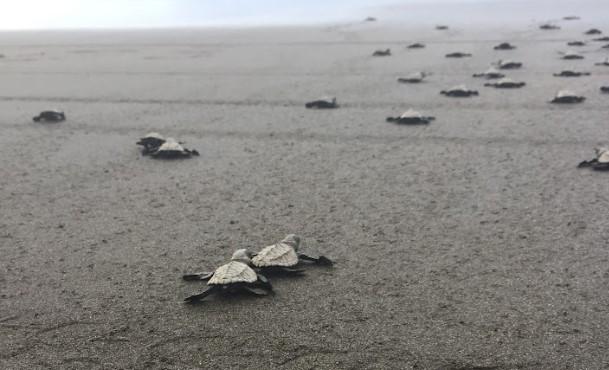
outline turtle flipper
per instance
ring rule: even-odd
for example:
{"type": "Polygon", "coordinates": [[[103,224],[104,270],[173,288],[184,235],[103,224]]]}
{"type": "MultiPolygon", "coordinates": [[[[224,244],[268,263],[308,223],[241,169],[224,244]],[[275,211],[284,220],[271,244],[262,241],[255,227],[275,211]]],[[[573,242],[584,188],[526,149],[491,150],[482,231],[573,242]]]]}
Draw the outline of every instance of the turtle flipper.
{"type": "Polygon", "coordinates": [[[577,167],[580,168],[584,168],[594,166],[597,162],[597,160],[595,159],[588,161],[583,161],[579,163],[577,167]]]}
{"type": "Polygon", "coordinates": [[[183,280],[190,281],[204,281],[208,280],[213,276],[214,272],[201,272],[203,273],[186,274],[182,276],[183,280]]]}
{"type": "Polygon", "coordinates": [[[217,287],[213,286],[198,294],[190,296],[183,300],[187,303],[196,303],[200,301],[206,297],[216,292],[217,288],[217,287]]]}
{"type": "Polygon", "coordinates": [[[323,256],[319,256],[318,258],[313,257],[303,254],[299,254],[299,258],[303,260],[309,261],[319,265],[326,266],[332,266],[333,262],[329,259],[323,256]]]}
{"type": "Polygon", "coordinates": [[[271,284],[268,278],[265,276],[259,273],[257,273],[258,281],[259,285],[269,290],[271,290],[273,289],[271,284]]]}
{"type": "Polygon", "coordinates": [[[304,274],[305,270],[296,268],[288,267],[282,267],[282,268],[277,271],[279,272],[288,275],[293,275],[297,276],[302,275],[304,274]]]}
{"type": "Polygon", "coordinates": [[[596,163],[592,165],[592,167],[594,170],[601,171],[605,171],[609,170],[609,163],[602,163],[596,162],[596,163]]]}
{"type": "Polygon", "coordinates": [[[273,292],[271,291],[273,290],[269,291],[259,287],[249,286],[243,286],[242,289],[247,292],[253,294],[257,296],[266,296],[273,292]]]}

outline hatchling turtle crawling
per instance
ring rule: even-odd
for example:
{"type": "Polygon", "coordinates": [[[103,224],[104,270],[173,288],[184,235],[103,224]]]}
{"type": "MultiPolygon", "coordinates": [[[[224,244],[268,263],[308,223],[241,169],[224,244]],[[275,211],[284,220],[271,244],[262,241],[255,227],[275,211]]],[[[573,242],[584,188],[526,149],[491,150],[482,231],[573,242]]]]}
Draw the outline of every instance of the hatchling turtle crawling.
{"type": "Polygon", "coordinates": [[[203,281],[207,280],[208,289],[198,294],[187,297],[184,301],[190,303],[194,303],[199,301],[212,294],[220,293],[231,294],[243,292],[260,296],[272,293],[272,285],[265,276],[257,272],[250,266],[251,262],[251,254],[245,249],[239,249],[232,254],[231,261],[217,268],[214,272],[208,273],[199,273],[183,275],[183,279],[189,281],[203,281]]]}
{"type": "Polygon", "coordinates": [[[374,51],[373,56],[391,56],[391,51],[390,49],[386,49],[384,50],[378,50],[374,51]]]}
{"type": "Polygon", "coordinates": [[[453,52],[445,55],[446,58],[458,58],[471,57],[472,55],[471,53],[457,52],[453,52]]]}
{"type": "Polygon", "coordinates": [[[47,111],[43,111],[37,116],[33,117],[33,121],[38,122],[60,122],[66,120],[66,117],[64,112],[56,110],[45,110],[47,111]]]}
{"type": "Polygon", "coordinates": [[[601,42],[605,42],[609,41],[609,36],[603,36],[605,37],[594,38],[593,41],[601,42]]]}
{"type": "Polygon", "coordinates": [[[311,109],[331,109],[338,108],[338,106],[337,101],[335,97],[329,98],[331,97],[323,97],[316,100],[309,102],[305,104],[305,107],[311,109]]]}
{"type": "Polygon", "coordinates": [[[609,57],[605,58],[603,61],[596,63],[595,64],[595,65],[600,66],[609,66],[609,57]]]}
{"type": "Polygon", "coordinates": [[[516,47],[508,42],[504,42],[499,44],[494,47],[494,50],[511,50],[516,49],[516,47]]]}
{"type": "Polygon", "coordinates": [[[473,74],[473,77],[480,77],[488,79],[498,79],[503,78],[506,76],[493,67],[488,68],[485,72],[473,74]]]}
{"type": "Polygon", "coordinates": [[[584,56],[574,51],[568,51],[564,53],[562,53],[561,59],[568,60],[577,60],[584,59],[584,56]]]}
{"type": "Polygon", "coordinates": [[[559,91],[558,91],[555,97],[550,101],[551,103],[566,104],[580,103],[584,101],[586,97],[580,96],[568,90],[561,90],[559,91]]]}
{"type": "Polygon", "coordinates": [[[598,29],[594,28],[590,29],[583,33],[586,35],[595,35],[602,34],[602,31],[598,29]]]}
{"type": "Polygon", "coordinates": [[[276,273],[299,274],[304,271],[298,268],[306,262],[311,262],[318,265],[329,266],[333,265],[332,261],[324,256],[312,257],[298,252],[300,244],[300,237],[293,234],[289,234],[284,239],[277,243],[263,248],[257,253],[253,257],[250,264],[255,268],[259,269],[265,273],[276,273]]]}
{"type": "Polygon", "coordinates": [[[165,143],[165,138],[160,134],[156,132],[150,132],[139,140],[136,144],[143,146],[142,153],[143,155],[147,155],[152,153],[158,150],[161,145],[165,143]]]}
{"type": "Polygon", "coordinates": [[[437,30],[445,30],[449,29],[449,27],[445,25],[438,25],[434,28],[437,30]]]}
{"type": "Polygon", "coordinates": [[[571,41],[566,43],[568,44],[566,45],[571,46],[585,46],[586,44],[585,42],[581,41],[571,41]]]}
{"type": "Polygon", "coordinates": [[[370,17],[366,17],[364,20],[364,21],[369,22],[373,22],[377,20],[375,17],[368,16],[370,17]]]}
{"type": "Polygon", "coordinates": [[[408,49],[416,49],[425,48],[425,44],[419,43],[414,43],[407,46],[408,49]]]}
{"type": "Polygon", "coordinates": [[[597,148],[595,150],[596,154],[596,158],[588,161],[583,161],[578,164],[578,168],[583,168],[590,167],[595,170],[609,170],[609,149],[605,148],[597,148]]]}
{"type": "Polygon", "coordinates": [[[436,119],[432,116],[424,116],[420,113],[411,109],[409,109],[397,117],[387,117],[386,120],[388,122],[393,122],[399,124],[427,124],[436,119]]]}
{"type": "Polygon", "coordinates": [[[591,74],[588,72],[582,72],[571,70],[564,70],[559,73],[554,73],[553,76],[558,77],[575,77],[588,76],[591,74]]]}
{"type": "Polygon", "coordinates": [[[185,158],[199,155],[198,151],[184,148],[179,142],[172,138],[167,138],[163,144],[158,147],[158,149],[153,152],[149,153],[152,157],[157,158],[170,159],[181,158],[185,158]]]}
{"type": "Polygon", "coordinates": [[[401,83],[419,83],[423,81],[425,77],[429,76],[431,74],[424,72],[416,72],[404,77],[398,78],[397,81],[401,83]]]}
{"type": "Polygon", "coordinates": [[[550,23],[546,23],[541,25],[538,27],[542,30],[555,30],[560,29],[560,27],[556,25],[550,23]]]}
{"type": "Polygon", "coordinates": [[[510,60],[500,60],[495,63],[495,65],[501,70],[508,70],[517,69],[521,68],[523,64],[521,62],[517,62],[510,60]]]}
{"type": "Polygon", "coordinates": [[[603,93],[609,93],[609,85],[605,86],[601,86],[600,88],[600,91],[603,93]]]}
{"type": "Polygon", "coordinates": [[[484,86],[488,86],[498,88],[520,88],[526,85],[526,83],[524,82],[517,82],[509,78],[504,78],[492,83],[485,83],[484,86]]]}
{"type": "Polygon", "coordinates": [[[459,85],[446,90],[444,90],[440,92],[442,94],[449,97],[466,97],[475,96],[479,95],[478,91],[469,89],[464,85],[459,85]]]}

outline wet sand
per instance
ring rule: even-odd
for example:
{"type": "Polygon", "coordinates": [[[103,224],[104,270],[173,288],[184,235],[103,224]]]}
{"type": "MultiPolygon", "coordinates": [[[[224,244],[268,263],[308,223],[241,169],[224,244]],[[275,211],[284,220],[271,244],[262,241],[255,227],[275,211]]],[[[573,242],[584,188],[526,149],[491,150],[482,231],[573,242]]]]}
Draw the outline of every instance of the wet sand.
{"type": "Polygon", "coordinates": [[[580,49],[587,59],[563,62],[557,53],[593,25],[582,22],[562,23],[563,30],[540,32],[534,23],[511,29],[454,28],[448,31],[367,24],[309,28],[98,32],[6,33],[0,35],[0,156],[0,368],[123,369],[599,369],[609,366],[608,175],[575,168],[579,161],[593,157],[593,147],[606,143],[608,96],[599,94],[599,86],[609,83],[609,69],[592,65],[608,54],[596,42],[580,49]],[[301,279],[274,279],[276,295],[270,298],[215,299],[198,306],[183,305],[182,299],[205,285],[180,281],[181,273],[211,269],[226,261],[236,247],[262,248],[294,231],[303,237],[303,250],[325,254],[337,261],[334,269],[313,268],[301,279]],[[141,156],[134,141],[151,130],[175,137],[201,152],[201,157],[180,161],[158,161],[141,156]],[[520,90],[495,90],[470,77],[500,58],[523,61],[525,68],[507,74],[528,84],[520,90]],[[400,126],[386,123],[384,118],[412,107],[437,118],[430,126],[400,126]],[[585,104],[558,107],[546,103],[562,87],[586,95],[585,104]],[[31,116],[51,106],[65,110],[69,121],[44,125],[31,122],[31,116]],[[336,96],[343,107],[333,111],[305,111],[304,102],[327,94],[336,96]],[[453,99],[439,95],[440,90],[463,83],[480,91],[479,98],[453,99]],[[427,82],[417,85],[398,84],[395,79],[419,69],[434,73],[427,82]],[[570,67],[592,72],[591,77],[555,78],[551,74],[570,67]],[[475,57],[457,60],[442,57],[452,51],[472,52],[475,57]],[[374,49],[390,47],[393,57],[371,58],[374,49]],[[518,45],[515,51],[493,51],[501,40],[518,45]],[[415,40],[427,43],[425,50],[409,50],[404,47],[415,40]]]}

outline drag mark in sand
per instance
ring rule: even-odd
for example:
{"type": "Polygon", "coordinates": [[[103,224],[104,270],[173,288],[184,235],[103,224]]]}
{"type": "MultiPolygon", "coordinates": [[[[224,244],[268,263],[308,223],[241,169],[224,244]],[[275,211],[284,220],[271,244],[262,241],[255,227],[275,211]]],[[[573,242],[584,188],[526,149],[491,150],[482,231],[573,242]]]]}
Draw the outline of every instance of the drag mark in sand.
{"type": "MultiPolygon", "coordinates": [[[[81,103],[90,104],[131,104],[154,105],[188,105],[258,107],[262,106],[271,107],[305,107],[304,101],[288,100],[264,100],[256,99],[236,100],[214,99],[161,99],[107,98],[85,97],[86,98],[51,96],[47,97],[41,96],[0,96],[0,102],[12,102],[16,101],[25,102],[81,103]]],[[[468,110],[473,111],[483,111],[505,109],[522,109],[522,103],[490,105],[488,102],[478,103],[474,103],[464,107],[458,107],[462,111],[468,110]]],[[[395,108],[404,104],[400,102],[347,102],[340,105],[341,108],[375,109],[376,108],[395,108]]],[[[538,105],[529,105],[525,107],[527,110],[546,111],[551,110],[546,101],[541,100],[538,105]]],[[[447,108],[455,108],[449,103],[440,104],[436,103],[427,107],[422,105],[421,107],[426,109],[432,107],[436,109],[447,108]]],[[[606,107],[586,107],[587,111],[591,111],[606,112],[606,107]]]]}

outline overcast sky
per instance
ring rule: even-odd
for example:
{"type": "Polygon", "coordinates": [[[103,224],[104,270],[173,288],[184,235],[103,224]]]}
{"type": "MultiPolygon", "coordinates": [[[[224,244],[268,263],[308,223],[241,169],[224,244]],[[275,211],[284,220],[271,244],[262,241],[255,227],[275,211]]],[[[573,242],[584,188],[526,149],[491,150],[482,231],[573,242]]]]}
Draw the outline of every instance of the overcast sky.
{"type": "Polygon", "coordinates": [[[480,11],[502,17],[509,14],[552,16],[564,13],[578,12],[584,3],[594,3],[592,14],[607,14],[609,0],[1,0],[0,29],[93,28],[170,27],[235,25],[252,25],[331,22],[356,20],[366,15],[382,15],[383,19],[404,15],[404,21],[411,22],[438,16],[451,20],[460,15],[466,20],[470,12],[480,11]],[[446,6],[430,5],[442,1],[446,6]],[[456,5],[469,2],[469,6],[456,5]],[[598,10],[598,3],[605,9],[598,10]],[[391,10],[383,13],[383,7],[391,10]],[[532,9],[542,9],[536,12],[532,9]]]}
{"type": "MultiPolygon", "coordinates": [[[[0,14],[0,29],[88,28],[163,27],[233,25],[303,23],[350,20],[384,5],[399,3],[424,3],[430,0],[0,0],[2,7],[0,14]]],[[[450,2],[476,1],[474,0],[441,0],[450,2]]]]}

